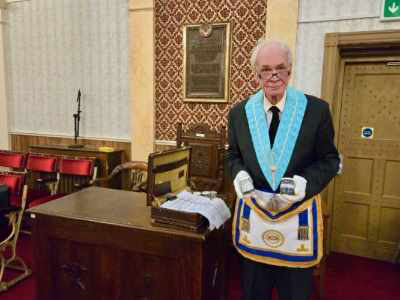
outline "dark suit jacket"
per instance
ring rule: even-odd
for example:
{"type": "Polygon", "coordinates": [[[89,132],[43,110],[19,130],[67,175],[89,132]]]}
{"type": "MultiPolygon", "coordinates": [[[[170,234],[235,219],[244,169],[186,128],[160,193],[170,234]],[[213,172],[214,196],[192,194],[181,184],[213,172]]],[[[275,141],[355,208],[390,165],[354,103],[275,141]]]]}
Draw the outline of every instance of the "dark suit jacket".
{"type": "MultiPolygon", "coordinates": [[[[332,120],[328,104],[324,101],[313,96],[306,95],[307,101],[307,105],[297,141],[286,171],[283,177],[290,177],[297,175],[304,177],[307,181],[306,192],[305,200],[321,192],[322,190],[337,173],[340,161],[338,153],[333,141],[334,135],[332,120]]],[[[256,157],[250,134],[246,116],[245,107],[248,99],[236,105],[230,110],[228,118],[228,138],[229,146],[227,154],[227,166],[233,180],[240,170],[246,170],[252,178],[256,189],[271,189],[261,170],[256,157]]]]}

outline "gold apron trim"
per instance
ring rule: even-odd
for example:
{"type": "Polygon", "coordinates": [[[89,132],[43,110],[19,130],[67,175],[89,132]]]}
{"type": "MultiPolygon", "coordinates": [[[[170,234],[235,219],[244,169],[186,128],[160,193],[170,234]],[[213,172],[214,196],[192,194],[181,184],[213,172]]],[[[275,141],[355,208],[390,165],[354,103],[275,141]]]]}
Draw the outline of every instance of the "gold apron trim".
{"type": "Polygon", "coordinates": [[[244,198],[243,199],[243,200],[247,206],[248,205],[260,218],[267,220],[271,222],[279,222],[289,218],[303,211],[308,208],[312,205],[314,199],[316,198],[317,204],[319,210],[320,206],[321,198],[319,194],[307,200],[306,200],[299,206],[295,209],[275,219],[270,218],[268,215],[257,206],[255,205],[249,196],[244,198]]]}
{"type": "MultiPolygon", "coordinates": [[[[306,202],[312,201],[313,198],[316,198],[318,225],[317,229],[318,239],[318,254],[317,258],[311,261],[303,262],[291,262],[269,257],[262,257],[255,255],[249,253],[240,249],[236,243],[236,230],[238,225],[236,221],[238,214],[242,215],[242,211],[238,212],[240,200],[236,201],[235,211],[234,216],[232,230],[234,245],[238,252],[243,256],[249,259],[260,263],[286,267],[308,268],[312,267],[320,263],[323,255],[323,222],[321,202],[321,198],[319,194],[312,198],[307,200],[302,205],[298,207],[295,211],[297,211],[301,208],[305,209],[306,208],[306,202]]],[[[301,247],[296,250],[300,253],[308,249],[301,247]]],[[[255,211],[257,212],[255,205],[252,205],[251,208],[255,207],[255,211]]],[[[243,209],[245,204],[248,204],[243,202],[242,209],[243,209]]],[[[249,244],[247,237],[245,237],[247,243],[249,244]]],[[[307,203],[307,206],[311,204],[307,203]]],[[[240,226],[239,229],[240,232],[240,226]]]]}

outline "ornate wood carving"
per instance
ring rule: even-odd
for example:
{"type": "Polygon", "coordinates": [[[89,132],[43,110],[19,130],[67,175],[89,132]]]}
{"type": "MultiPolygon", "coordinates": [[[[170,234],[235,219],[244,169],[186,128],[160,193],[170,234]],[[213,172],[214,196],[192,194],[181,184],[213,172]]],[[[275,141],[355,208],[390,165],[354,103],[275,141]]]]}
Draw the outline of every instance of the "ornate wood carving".
{"type": "Polygon", "coordinates": [[[191,177],[196,189],[203,190],[215,190],[220,193],[224,193],[224,159],[225,149],[226,131],[224,125],[219,132],[213,131],[207,124],[203,123],[196,124],[190,127],[185,131],[183,130],[182,123],[178,123],[177,132],[177,147],[186,146],[192,146],[191,171],[191,177]]]}

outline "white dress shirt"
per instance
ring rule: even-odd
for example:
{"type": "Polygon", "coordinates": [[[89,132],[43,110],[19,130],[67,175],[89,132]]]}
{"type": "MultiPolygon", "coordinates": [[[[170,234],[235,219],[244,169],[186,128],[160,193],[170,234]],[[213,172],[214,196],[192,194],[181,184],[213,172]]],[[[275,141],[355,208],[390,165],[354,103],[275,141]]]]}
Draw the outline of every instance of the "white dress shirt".
{"type": "Polygon", "coordinates": [[[273,106],[276,106],[279,110],[279,117],[280,117],[283,111],[286,99],[286,89],[285,92],[282,98],[276,105],[272,105],[269,101],[265,95],[264,96],[264,109],[266,113],[268,125],[270,125],[272,118],[272,113],[269,109],[273,106]]]}

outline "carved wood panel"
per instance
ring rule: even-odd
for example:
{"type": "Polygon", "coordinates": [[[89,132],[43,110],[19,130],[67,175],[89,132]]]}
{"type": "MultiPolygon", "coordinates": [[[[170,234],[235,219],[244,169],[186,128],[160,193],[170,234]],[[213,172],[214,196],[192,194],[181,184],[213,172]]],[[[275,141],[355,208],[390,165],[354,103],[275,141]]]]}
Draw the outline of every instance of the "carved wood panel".
{"type": "MultiPolygon", "coordinates": [[[[15,134],[10,134],[11,144],[11,150],[25,152],[29,151],[29,147],[33,145],[69,145],[74,143],[74,140],[71,138],[55,137],[51,136],[33,135],[15,134]]],[[[124,151],[124,158],[123,160],[127,161],[131,160],[131,143],[129,142],[101,140],[87,139],[79,139],[79,143],[92,147],[96,147],[105,146],[112,147],[115,149],[120,149],[124,151]]]]}

